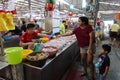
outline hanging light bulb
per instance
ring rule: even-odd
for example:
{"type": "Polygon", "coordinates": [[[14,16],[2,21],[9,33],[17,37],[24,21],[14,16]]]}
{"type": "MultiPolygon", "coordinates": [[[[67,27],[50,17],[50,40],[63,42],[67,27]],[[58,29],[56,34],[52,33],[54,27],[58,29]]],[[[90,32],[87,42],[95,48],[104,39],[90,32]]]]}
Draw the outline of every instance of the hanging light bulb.
{"type": "Polygon", "coordinates": [[[70,5],[70,9],[73,9],[75,7],[72,5],[70,5]]]}
{"type": "Polygon", "coordinates": [[[86,1],[87,0],[82,0],[82,8],[86,8],[86,3],[87,5],[86,1]]]}

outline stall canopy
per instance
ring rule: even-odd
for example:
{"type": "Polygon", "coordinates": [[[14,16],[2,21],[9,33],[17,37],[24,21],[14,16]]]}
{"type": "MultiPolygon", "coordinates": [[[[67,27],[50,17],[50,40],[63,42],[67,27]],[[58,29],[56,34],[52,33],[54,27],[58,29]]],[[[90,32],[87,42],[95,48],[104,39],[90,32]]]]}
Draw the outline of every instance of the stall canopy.
{"type": "Polygon", "coordinates": [[[101,15],[101,19],[104,20],[113,20],[114,18],[114,14],[116,13],[120,13],[120,0],[99,0],[99,12],[101,15]]]}

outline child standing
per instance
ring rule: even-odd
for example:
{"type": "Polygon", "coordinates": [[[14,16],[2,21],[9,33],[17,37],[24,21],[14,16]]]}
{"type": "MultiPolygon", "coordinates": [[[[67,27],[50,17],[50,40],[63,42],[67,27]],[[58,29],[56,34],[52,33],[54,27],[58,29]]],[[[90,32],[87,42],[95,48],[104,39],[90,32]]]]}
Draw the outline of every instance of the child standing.
{"type": "Polygon", "coordinates": [[[111,50],[111,47],[109,45],[106,44],[102,45],[101,52],[101,53],[98,57],[99,59],[97,63],[95,65],[98,69],[99,67],[99,80],[105,80],[106,77],[109,70],[110,64],[110,59],[108,55],[108,54],[111,50]]]}
{"type": "Polygon", "coordinates": [[[101,31],[100,22],[98,22],[96,28],[95,26],[95,31],[96,41],[96,45],[100,44],[101,38],[101,31]]]}

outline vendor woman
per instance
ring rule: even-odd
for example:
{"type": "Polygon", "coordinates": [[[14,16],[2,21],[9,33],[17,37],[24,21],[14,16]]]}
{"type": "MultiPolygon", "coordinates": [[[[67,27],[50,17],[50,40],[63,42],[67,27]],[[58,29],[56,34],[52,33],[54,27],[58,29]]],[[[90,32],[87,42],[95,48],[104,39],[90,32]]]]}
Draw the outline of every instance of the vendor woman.
{"type": "Polygon", "coordinates": [[[41,34],[34,31],[35,25],[31,23],[30,22],[27,26],[27,28],[26,32],[21,35],[20,40],[20,46],[23,46],[25,49],[26,47],[31,49],[32,47],[33,49],[34,43],[31,41],[35,38],[34,37],[38,36],[43,37],[47,37],[47,35],[45,34],[41,34]]]}

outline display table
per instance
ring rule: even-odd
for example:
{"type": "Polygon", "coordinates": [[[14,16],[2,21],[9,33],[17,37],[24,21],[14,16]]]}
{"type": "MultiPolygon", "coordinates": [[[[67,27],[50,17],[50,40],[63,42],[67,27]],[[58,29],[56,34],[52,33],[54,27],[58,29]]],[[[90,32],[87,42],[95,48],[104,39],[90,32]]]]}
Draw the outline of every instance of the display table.
{"type": "MultiPolygon", "coordinates": [[[[17,64],[19,65],[11,65],[13,66],[9,65],[5,67],[0,70],[0,77],[4,78],[6,80],[24,80],[23,66],[22,64],[17,64]]],[[[0,78],[0,80],[1,80],[1,79],[0,78]]]]}
{"type": "Polygon", "coordinates": [[[77,46],[77,42],[71,42],[73,43],[68,43],[68,45],[67,45],[61,50],[57,53],[56,57],[47,60],[45,65],[42,68],[33,66],[26,63],[20,64],[15,66],[11,66],[5,63],[1,63],[0,77],[2,77],[8,80],[60,80],[61,78],[70,66],[75,60],[79,55],[79,47],[77,46]],[[6,68],[3,68],[4,67],[6,68]]]}
{"type": "Polygon", "coordinates": [[[33,66],[25,63],[23,64],[24,70],[24,77],[25,79],[23,80],[60,80],[61,78],[64,74],[68,68],[79,54],[79,47],[77,46],[77,42],[71,42],[70,44],[69,42],[67,46],[66,46],[61,50],[57,53],[56,57],[55,57],[52,59],[48,59],[46,62],[46,63],[42,68],[33,66]]]}
{"type": "MultiPolygon", "coordinates": [[[[5,78],[5,80],[25,80],[22,78],[24,78],[23,74],[24,76],[22,67],[23,65],[22,64],[18,64],[18,65],[11,66],[8,64],[5,56],[0,56],[0,77],[5,78]],[[19,73],[18,74],[18,72],[19,72],[19,73]]],[[[4,48],[13,47],[19,46],[19,38],[17,37],[18,38],[14,38],[8,41],[5,41],[3,42],[4,48]],[[12,44],[11,45],[11,43],[12,43],[12,44]]],[[[0,78],[0,80],[1,80],[1,79],[0,78]]]]}

